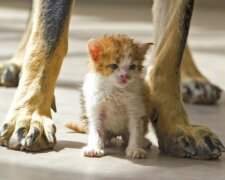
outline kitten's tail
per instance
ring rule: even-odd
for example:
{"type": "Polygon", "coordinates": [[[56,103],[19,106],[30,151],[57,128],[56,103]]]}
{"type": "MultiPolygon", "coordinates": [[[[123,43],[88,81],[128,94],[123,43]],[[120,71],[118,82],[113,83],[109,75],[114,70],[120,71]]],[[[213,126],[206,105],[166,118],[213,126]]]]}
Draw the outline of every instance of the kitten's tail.
{"type": "Polygon", "coordinates": [[[87,125],[84,125],[83,123],[83,125],[75,123],[73,123],[69,122],[71,123],[66,123],[65,126],[70,129],[78,133],[87,133],[88,129],[87,125]]]}

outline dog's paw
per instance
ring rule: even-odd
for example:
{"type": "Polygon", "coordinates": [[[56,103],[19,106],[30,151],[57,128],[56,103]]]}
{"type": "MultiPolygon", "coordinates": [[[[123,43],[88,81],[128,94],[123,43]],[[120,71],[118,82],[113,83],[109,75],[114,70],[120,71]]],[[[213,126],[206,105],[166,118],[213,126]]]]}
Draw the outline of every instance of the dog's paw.
{"type": "Polygon", "coordinates": [[[6,61],[1,63],[0,64],[0,86],[12,87],[16,87],[18,85],[20,72],[21,68],[21,67],[12,62],[6,61]]]}
{"type": "Polygon", "coordinates": [[[32,151],[39,151],[53,148],[54,147],[56,143],[56,139],[55,135],[56,131],[56,128],[52,120],[45,116],[37,114],[37,113],[26,114],[22,112],[22,109],[21,112],[11,115],[11,118],[4,123],[0,130],[0,145],[5,146],[11,149],[17,150],[32,151]]]}
{"type": "Polygon", "coordinates": [[[126,156],[133,159],[143,159],[147,158],[147,154],[145,150],[141,148],[136,148],[128,147],[126,150],[126,156]]]}
{"type": "Polygon", "coordinates": [[[222,90],[218,87],[217,86],[205,81],[193,80],[183,83],[182,84],[182,94],[184,102],[196,104],[214,104],[220,99],[222,90]]]}
{"type": "Polygon", "coordinates": [[[170,155],[172,155],[178,157],[186,157],[196,159],[205,160],[218,159],[225,150],[225,148],[217,136],[213,133],[207,128],[202,126],[192,125],[193,126],[184,127],[184,129],[178,128],[181,130],[165,135],[159,135],[159,149],[164,152],[170,155]]]}
{"type": "Polygon", "coordinates": [[[82,151],[82,155],[85,157],[99,157],[97,158],[104,156],[104,150],[100,148],[96,147],[87,146],[83,148],[82,151]]]}

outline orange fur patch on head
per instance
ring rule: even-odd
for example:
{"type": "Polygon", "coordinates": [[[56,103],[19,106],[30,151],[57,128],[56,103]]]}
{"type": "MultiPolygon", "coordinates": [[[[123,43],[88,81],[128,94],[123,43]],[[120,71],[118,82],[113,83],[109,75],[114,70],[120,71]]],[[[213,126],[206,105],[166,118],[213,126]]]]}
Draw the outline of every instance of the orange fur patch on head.
{"type": "MultiPolygon", "coordinates": [[[[110,36],[106,35],[101,38],[97,40],[92,41],[94,40],[89,41],[89,51],[94,62],[92,64],[92,70],[99,72],[104,75],[106,76],[110,75],[114,70],[108,65],[116,64],[120,64],[125,58],[125,56],[129,56],[131,59],[132,63],[133,63],[138,67],[142,67],[142,62],[143,64],[144,57],[149,47],[152,43],[147,43],[143,44],[137,43],[131,38],[125,35],[112,35],[110,36]]],[[[143,68],[137,68],[136,71],[140,72],[143,68]]]]}

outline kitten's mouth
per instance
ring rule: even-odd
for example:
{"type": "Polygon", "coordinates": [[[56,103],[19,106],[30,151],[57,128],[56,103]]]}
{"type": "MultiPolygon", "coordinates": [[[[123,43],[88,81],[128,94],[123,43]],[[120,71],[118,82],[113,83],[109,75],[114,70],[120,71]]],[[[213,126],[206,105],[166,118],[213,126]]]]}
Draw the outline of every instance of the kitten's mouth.
{"type": "Polygon", "coordinates": [[[123,85],[127,84],[128,80],[129,79],[121,79],[120,78],[119,83],[123,85]]]}

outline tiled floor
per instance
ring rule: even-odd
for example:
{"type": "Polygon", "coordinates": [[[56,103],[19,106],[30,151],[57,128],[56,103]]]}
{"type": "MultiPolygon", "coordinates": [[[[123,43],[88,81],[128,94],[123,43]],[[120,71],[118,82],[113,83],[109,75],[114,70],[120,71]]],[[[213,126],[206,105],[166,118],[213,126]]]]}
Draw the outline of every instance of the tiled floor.
{"type": "MultiPolygon", "coordinates": [[[[167,156],[158,152],[157,148],[153,148],[149,153],[147,160],[137,160],[133,161],[124,157],[124,150],[120,148],[108,149],[105,157],[98,159],[91,159],[80,157],[80,150],[85,144],[87,139],[86,135],[70,133],[63,125],[67,121],[77,121],[79,117],[79,86],[85,72],[87,56],[86,51],[86,42],[92,37],[98,37],[108,33],[125,33],[130,35],[141,41],[151,41],[152,28],[150,6],[114,4],[86,4],[78,0],[77,6],[75,9],[70,28],[69,52],[64,62],[56,91],[56,96],[58,113],[54,115],[54,120],[57,125],[57,130],[58,143],[54,151],[42,153],[28,153],[13,151],[0,146],[0,179],[29,179],[56,179],[155,179],[225,179],[225,154],[219,160],[213,161],[200,161],[188,159],[180,159],[167,156]]],[[[214,83],[218,84],[225,90],[225,25],[224,21],[225,11],[222,7],[195,7],[189,41],[195,57],[200,68],[214,83]]],[[[3,60],[9,58],[15,50],[18,44],[26,22],[28,6],[25,0],[17,1],[10,1],[0,0],[0,59],[3,60]]],[[[225,143],[225,95],[216,106],[206,106],[186,105],[190,118],[192,122],[205,125],[209,127],[220,136],[221,140],[225,143]]],[[[8,89],[0,87],[0,124],[3,121],[13,97],[15,89],[8,89]]]]}

